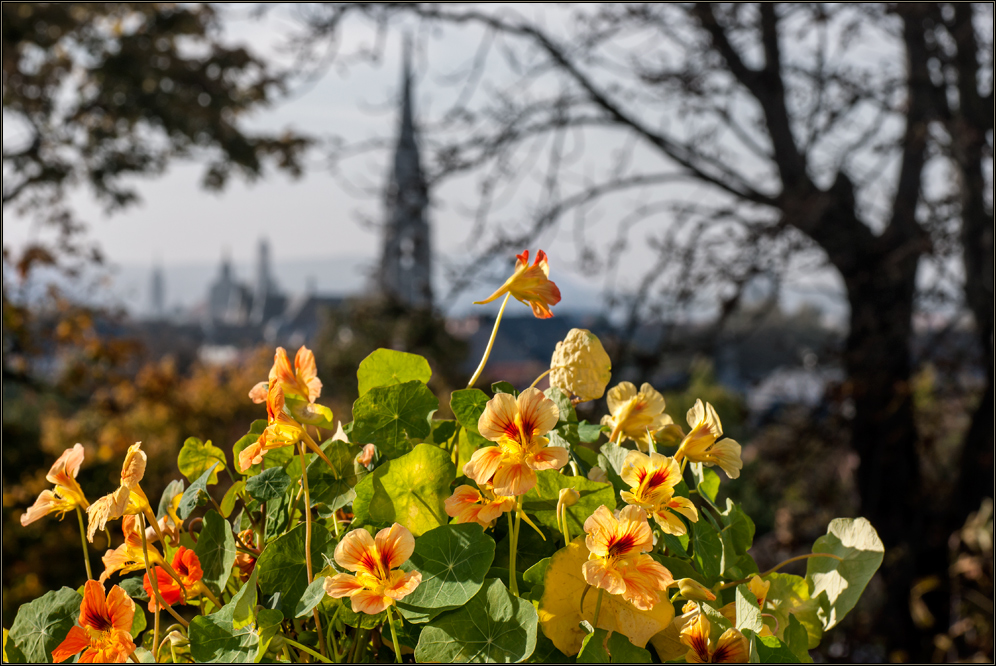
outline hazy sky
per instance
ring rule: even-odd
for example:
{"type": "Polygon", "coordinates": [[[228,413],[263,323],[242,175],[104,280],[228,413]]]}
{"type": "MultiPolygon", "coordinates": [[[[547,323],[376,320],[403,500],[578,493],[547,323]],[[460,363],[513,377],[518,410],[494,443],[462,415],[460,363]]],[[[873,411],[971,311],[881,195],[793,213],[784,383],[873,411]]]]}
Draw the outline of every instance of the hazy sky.
{"type": "MultiPolygon", "coordinates": [[[[91,222],[90,236],[119,269],[116,289],[126,303],[141,310],[146,306],[148,272],[154,261],[166,266],[168,306],[188,306],[203,298],[205,284],[226,252],[246,279],[260,238],[268,238],[281,282],[289,292],[301,292],[310,276],[321,291],[350,292],[363,286],[362,270],[375,262],[380,242],[379,232],[357,222],[357,212],[376,217],[382,212],[377,202],[346,190],[319,164],[300,181],[273,174],[251,185],[235,179],[218,195],[199,188],[200,164],[176,164],[165,176],[140,183],[141,203],[108,218],[84,192],[72,198],[81,217],[91,222]]],[[[321,136],[333,133],[354,138],[394,136],[397,124],[396,96],[399,88],[402,40],[399,31],[391,31],[380,64],[353,64],[347,69],[332,68],[315,84],[252,119],[253,126],[273,129],[288,127],[321,136]]],[[[479,37],[471,30],[449,30],[440,38],[431,39],[416,59],[416,117],[431,114],[454,92],[440,84],[440,78],[472,54],[479,37]]],[[[551,255],[552,277],[565,283],[564,309],[594,309],[601,282],[571,270],[576,251],[569,224],[542,239],[543,247],[551,255]]],[[[435,193],[431,219],[436,256],[458,258],[473,240],[470,217],[452,196],[464,183],[435,193]]],[[[261,22],[247,18],[245,8],[233,7],[225,26],[232,40],[246,42],[263,55],[274,55],[274,48],[292,22],[280,9],[261,22]]],[[[388,153],[355,160],[350,177],[363,186],[377,186],[386,179],[388,153]]],[[[4,244],[16,247],[37,232],[28,224],[3,211],[4,244]]],[[[637,241],[626,261],[635,270],[619,275],[622,285],[635,283],[651,251],[637,241]]],[[[822,275],[801,285],[802,290],[840,291],[833,278],[822,275]]],[[[371,40],[370,30],[344,34],[344,51],[371,40]]],[[[521,220],[532,202],[524,200],[507,205],[503,217],[513,221],[521,210],[521,220]]],[[[615,232],[612,224],[593,231],[607,241],[615,232]]],[[[587,147],[597,161],[600,147],[587,147]]],[[[437,282],[437,293],[447,290],[437,282]]]]}

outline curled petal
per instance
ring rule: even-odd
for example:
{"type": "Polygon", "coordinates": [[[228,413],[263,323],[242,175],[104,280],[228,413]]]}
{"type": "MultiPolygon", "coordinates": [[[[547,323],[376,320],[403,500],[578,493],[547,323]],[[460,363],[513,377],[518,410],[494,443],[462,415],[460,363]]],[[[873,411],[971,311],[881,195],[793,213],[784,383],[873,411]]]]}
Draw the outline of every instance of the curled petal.
{"type": "Polygon", "coordinates": [[[283,347],[277,347],[275,351],[274,362],[269,374],[269,381],[270,385],[281,384],[292,386],[296,383],[296,379],[295,374],[288,357],[286,351],[283,347]]]}
{"type": "Polygon", "coordinates": [[[480,492],[476,489],[467,485],[461,485],[455,489],[452,495],[444,501],[444,507],[446,512],[449,516],[457,519],[457,522],[474,522],[476,519],[476,506],[482,499],[480,492]],[[474,513],[474,517],[469,516],[474,513]]]}
{"type": "Polygon", "coordinates": [[[113,585],[107,595],[106,602],[106,607],[111,621],[111,625],[115,630],[129,632],[132,626],[135,610],[135,605],[133,601],[119,585],[113,585]]]}
{"type": "Polygon", "coordinates": [[[82,445],[78,443],[71,448],[62,453],[52,466],[46,478],[49,482],[55,485],[70,486],[75,485],[74,481],[79,471],[82,462],[84,458],[84,449],[82,445]]]}
{"type": "Polygon", "coordinates": [[[263,381],[256,384],[250,391],[248,395],[249,397],[254,403],[258,404],[265,403],[268,391],[268,382],[263,381]]]}
{"type": "Polygon", "coordinates": [[[364,588],[350,596],[351,606],[354,613],[363,613],[371,615],[375,615],[382,612],[389,606],[393,605],[394,601],[391,597],[364,588]]]}
{"type": "MultiPolygon", "coordinates": [[[[369,443],[364,446],[359,454],[357,454],[356,461],[363,466],[369,466],[373,461],[376,451],[376,445],[369,443]]],[[[341,422],[339,427],[341,430],[341,422]]]]}
{"type": "Polygon", "coordinates": [[[121,486],[116,491],[97,500],[87,510],[88,516],[87,537],[91,543],[97,530],[104,530],[108,521],[122,517],[128,507],[130,496],[130,490],[125,486],[121,486]]]}
{"type": "Polygon", "coordinates": [[[644,554],[628,561],[623,571],[623,578],[627,588],[622,596],[640,610],[650,610],[661,601],[659,593],[674,583],[673,578],[669,570],[648,555],[644,554]]]}
{"type": "Polygon", "coordinates": [[[304,392],[304,396],[312,403],[321,395],[322,383],[317,375],[317,370],[314,353],[303,345],[297,352],[295,358],[295,366],[296,376],[300,387],[304,392]]]}
{"type": "Polygon", "coordinates": [[[239,465],[240,471],[245,472],[253,465],[261,463],[263,458],[264,448],[261,441],[265,442],[265,436],[261,435],[257,441],[245,447],[239,454],[239,465]]]}
{"type": "Polygon", "coordinates": [[[139,442],[129,447],[122,469],[121,476],[121,485],[130,489],[135,487],[144,477],[147,461],[147,455],[141,449],[141,443],[139,442]]]}
{"type": "Polygon", "coordinates": [[[66,660],[70,657],[90,647],[89,635],[81,628],[74,625],[70,629],[66,637],[52,652],[53,663],[59,663],[66,660]]]}
{"type": "Polygon", "coordinates": [[[395,600],[401,600],[415,590],[421,582],[422,578],[422,574],[417,571],[408,572],[398,571],[392,572],[392,579],[389,585],[385,586],[385,594],[395,600]]]}
{"type": "Polygon", "coordinates": [[[620,571],[603,560],[599,559],[586,561],[582,567],[582,572],[587,583],[595,587],[604,589],[611,594],[621,594],[625,592],[626,586],[620,571]]]}
{"type": "Polygon", "coordinates": [[[34,503],[21,515],[20,520],[22,526],[26,526],[38,520],[46,515],[60,511],[64,512],[74,507],[72,505],[64,506],[67,503],[54,494],[51,490],[45,489],[39,495],[34,503]]]}

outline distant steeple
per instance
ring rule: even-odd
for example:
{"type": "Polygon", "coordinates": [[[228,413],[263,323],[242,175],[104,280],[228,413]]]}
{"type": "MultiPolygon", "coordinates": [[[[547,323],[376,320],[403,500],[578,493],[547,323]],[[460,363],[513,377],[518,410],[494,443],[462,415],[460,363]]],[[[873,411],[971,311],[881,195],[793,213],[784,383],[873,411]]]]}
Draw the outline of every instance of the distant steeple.
{"type": "Polygon", "coordinates": [[[428,202],[427,188],[421,167],[412,100],[411,41],[405,38],[400,125],[390,182],[386,194],[387,215],[380,274],[381,292],[413,308],[432,308],[431,273],[431,245],[430,230],[426,217],[428,202]]]}
{"type": "Polygon", "coordinates": [[[150,317],[154,320],[160,321],[165,319],[166,314],[165,303],[165,281],[162,266],[157,262],[153,268],[150,283],[150,317]]]}
{"type": "Polygon", "coordinates": [[[259,243],[257,263],[256,283],[252,298],[252,310],[250,316],[250,322],[257,325],[261,324],[274,314],[274,301],[283,299],[272,276],[270,265],[270,251],[267,239],[262,238],[259,243]]]}

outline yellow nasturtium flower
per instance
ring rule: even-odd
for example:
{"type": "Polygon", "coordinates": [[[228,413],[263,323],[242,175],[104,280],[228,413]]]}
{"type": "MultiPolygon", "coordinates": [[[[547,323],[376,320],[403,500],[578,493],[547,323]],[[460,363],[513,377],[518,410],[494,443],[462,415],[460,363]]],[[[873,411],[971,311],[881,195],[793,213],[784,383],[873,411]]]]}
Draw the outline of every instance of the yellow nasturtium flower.
{"type": "Polygon", "coordinates": [[[680,642],[689,647],[686,657],[687,663],[748,663],[749,647],[747,640],[741,632],[734,628],[727,629],[714,644],[710,639],[711,624],[705,613],[700,612],[695,619],[687,623],[680,633],[680,642]]]}
{"type": "Polygon", "coordinates": [[[476,522],[486,529],[503,513],[510,511],[515,507],[515,497],[496,495],[487,483],[479,490],[467,485],[458,486],[450,497],[444,501],[446,514],[455,519],[454,523],[465,523],[476,522]]]}
{"type": "Polygon", "coordinates": [[[335,598],[350,597],[353,612],[376,615],[414,591],[421,582],[421,573],[417,571],[406,572],[398,568],[408,560],[414,549],[414,539],[410,530],[395,522],[390,528],[382,529],[374,538],[363,528],[353,530],[345,536],[336,548],[334,556],[336,562],[355,574],[339,574],[326,578],[324,585],[325,592],[335,598]]]}
{"type": "Polygon", "coordinates": [[[249,395],[252,400],[258,404],[266,400],[269,388],[278,383],[285,395],[300,398],[312,403],[321,395],[322,383],[317,375],[317,369],[314,355],[312,351],[303,346],[296,352],[293,367],[290,362],[285,349],[277,346],[274,359],[267,382],[260,382],[254,386],[249,395]]]}
{"type": "Polygon", "coordinates": [[[678,464],[674,459],[657,453],[644,454],[638,451],[632,451],[626,456],[620,476],[625,483],[630,486],[630,490],[621,492],[622,499],[629,504],[641,507],[651,516],[665,532],[677,536],[685,535],[687,528],[678,515],[683,515],[692,522],[697,522],[698,518],[697,510],[689,499],[674,495],[674,488],[682,480],[678,464]]]}
{"type": "Polygon", "coordinates": [[[583,574],[586,582],[594,587],[602,588],[611,594],[620,595],[638,609],[646,611],[652,609],[661,599],[659,593],[674,583],[671,572],[645,553],[653,549],[653,536],[644,511],[637,506],[626,506],[615,515],[602,504],[583,524],[587,534],[585,542],[590,554],[588,560],[583,566],[583,574]]]}
{"type": "Polygon", "coordinates": [[[464,474],[480,486],[490,484],[495,494],[505,497],[523,495],[533,488],[537,482],[536,470],[561,469],[568,461],[569,453],[564,447],[548,446],[549,441],[544,435],[555,427],[559,419],[559,410],[556,404],[536,388],[528,388],[516,398],[506,393],[498,393],[487,404],[478,424],[480,434],[497,445],[478,449],[464,466],[464,474]]]}
{"type": "Polygon", "coordinates": [[[677,462],[686,457],[690,462],[700,462],[708,466],[718,465],[732,479],[738,478],[742,465],[740,444],[729,438],[722,439],[722,427],[717,413],[712,405],[699,399],[687,414],[687,420],[691,430],[682,441],[674,457],[677,462]]]}
{"type": "Polygon", "coordinates": [[[639,390],[630,382],[624,381],[608,391],[607,402],[610,414],[603,417],[601,424],[610,426],[612,430],[608,441],[620,444],[627,439],[635,440],[643,451],[648,448],[649,440],[656,432],[673,425],[671,417],[664,413],[665,403],[664,397],[648,383],[644,383],[639,390]]]}
{"type": "Polygon", "coordinates": [[[513,275],[497,290],[489,297],[474,304],[484,304],[489,303],[506,294],[531,307],[536,318],[549,318],[553,316],[550,307],[560,302],[561,296],[559,289],[549,278],[549,265],[546,253],[542,250],[538,250],[532,267],[528,265],[529,251],[525,249],[522,254],[516,256],[517,260],[513,275]]]}
{"type": "Polygon", "coordinates": [[[89,505],[76,479],[84,457],[84,448],[78,442],[75,446],[63,452],[55,462],[46,476],[47,480],[54,485],[54,490],[43,489],[34,503],[19,519],[23,527],[49,514],[57,513],[62,517],[65,513],[79,507],[86,510],[89,505]]]}
{"type": "Polygon", "coordinates": [[[304,432],[300,424],[286,414],[284,407],[285,403],[284,395],[280,384],[274,383],[269,386],[266,399],[267,409],[267,427],[254,443],[244,448],[239,455],[239,468],[243,473],[253,465],[261,463],[266,452],[274,449],[296,444],[302,437],[304,432]]]}
{"type": "Polygon", "coordinates": [[[97,500],[87,509],[88,517],[87,537],[91,543],[96,531],[105,529],[107,521],[129,515],[144,514],[150,521],[157,522],[147,497],[139,484],[144,477],[148,457],[141,449],[140,441],[129,447],[122,467],[119,489],[97,500]]]}
{"type": "Polygon", "coordinates": [[[551,360],[550,385],[559,387],[583,401],[595,400],[601,398],[611,377],[611,361],[598,338],[588,330],[573,328],[563,341],[558,342],[551,360]]]}

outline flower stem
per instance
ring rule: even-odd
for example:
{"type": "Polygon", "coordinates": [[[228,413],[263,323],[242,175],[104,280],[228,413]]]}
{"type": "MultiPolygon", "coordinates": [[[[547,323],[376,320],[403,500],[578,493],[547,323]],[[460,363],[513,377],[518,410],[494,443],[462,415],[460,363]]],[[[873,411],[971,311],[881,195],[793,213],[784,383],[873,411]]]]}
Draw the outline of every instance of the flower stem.
{"type": "Polygon", "coordinates": [[[493,346],[497,331],[506,306],[510,297],[510,293],[507,293],[503,301],[497,316],[486,350],[480,363],[474,374],[468,383],[467,388],[471,388],[475,383],[481,374],[485,366],[493,346]]]}
{"type": "Polygon", "coordinates": [[[392,617],[391,606],[387,606],[386,610],[387,614],[387,619],[391,632],[394,650],[396,657],[396,663],[402,663],[402,656],[400,650],[396,629],[392,617]]]}
{"type": "MultiPolygon", "coordinates": [[[[154,647],[159,645],[160,627],[160,619],[159,606],[158,603],[153,613],[154,615],[154,623],[153,646],[156,651],[153,656],[156,663],[158,663],[158,647],[154,647]]],[[[151,575],[150,580],[151,582],[151,575]]]]}
{"type": "MultiPolygon", "coordinates": [[[[304,498],[304,511],[306,527],[305,554],[308,584],[313,583],[313,574],[311,554],[311,513],[310,494],[307,477],[307,468],[305,454],[306,443],[300,442],[299,449],[302,475],[301,479],[304,498]]],[[[318,638],[319,646],[323,656],[327,654],[325,643],[317,608],[312,611],[316,626],[316,631],[318,638]]]]}
{"type": "MultiPolygon", "coordinates": [[[[839,561],[843,561],[842,557],[829,553],[810,553],[790,558],[778,564],[766,571],[757,575],[762,578],[777,571],[784,566],[793,562],[814,557],[828,557],[839,561]]],[[[719,591],[735,587],[741,584],[749,582],[750,578],[746,578],[727,583],[715,589],[719,591]]]]}
{"type": "Polygon", "coordinates": [[[513,525],[511,514],[509,514],[510,536],[509,578],[509,582],[510,590],[515,597],[519,596],[516,572],[516,566],[517,544],[521,522],[522,502],[521,494],[517,499],[515,511],[515,519],[513,525]]]}
{"type": "Polygon", "coordinates": [[[313,650],[312,649],[285,636],[282,636],[283,641],[299,650],[308,654],[324,663],[334,663],[333,661],[313,650]]]}
{"type": "Polygon", "coordinates": [[[533,388],[545,377],[552,372],[553,368],[551,367],[538,376],[532,383],[529,388],[533,388]]]}
{"type": "MultiPolygon", "coordinates": [[[[93,580],[87,545],[86,532],[81,509],[77,504],[76,511],[79,522],[84,559],[85,566],[88,580],[93,580]]],[[[108,548],[110,548],[110,544],[108,544],[108,548]]]]}
{"type": "Polygon", "coordinates": [[[596,599],[595,612],[594,617],[593,626],[597,631],[600,612],[600,610],[604,592],[604,588],[599,588],[598,595],[596,599]]]}
{"type": "MultiPolygon", "coordinates": [[[[184,628],[189,627],[189,623],[184,619],[169,605],[165,603],[159,591],[157,578],[154,573],[150,564],[148,553],[147,539],[145,533],[145,516],[139,513],[140,521],[140,529],[142,541],[144,560],[147,574],[149,578],[152,589],[157,600],[157,608],[164,607],[184,628]]],[[[157,615],[158,610],[154,611],[157,615]]]]}

